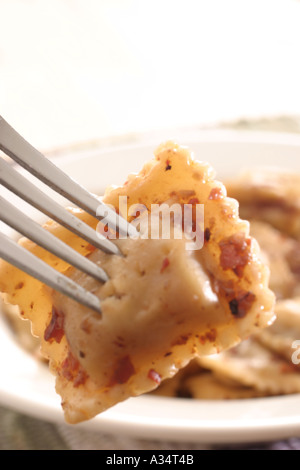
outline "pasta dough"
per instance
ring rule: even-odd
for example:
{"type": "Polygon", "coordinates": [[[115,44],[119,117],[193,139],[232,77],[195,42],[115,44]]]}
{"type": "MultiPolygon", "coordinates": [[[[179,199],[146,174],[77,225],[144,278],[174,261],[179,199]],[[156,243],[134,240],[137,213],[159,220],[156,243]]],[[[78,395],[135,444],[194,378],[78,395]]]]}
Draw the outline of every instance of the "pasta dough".
{"type": "MultiPolygon", "coordinates": [[[[187,239],[132,239],[116,240],[124,256],[109,255],[93,249],[90,245],[53,222],[47,223],[46,228],[84,255],[101,265],[109,274],[109,280],[103,286],[27,240],[20,241],[25,247],[99,296],[102,302],[102,316],[57,293],[50,291],[39,282],[3,262],[0,267],[2,291],[7,293],[9,302],[19,305],[22,316],[32,322],[33,333],[41,338],[42,351],[49,360],[51,370],[56,376],[56,388],[61,397],[66,420],[71,423],[76,423],[90,418],[121,401],[153,390],[164,380],[171,377],[196,357],[215,353],[231,347],[258,330],[271,324],[274,319],[274,295],[268,286],[270,270],[261,262],[259,246],[249,234],[249,224],[239,218],[237,201],[227,197],[225,186],[215,179],[214,172],[208,164],[196,161],[187,149],[172,142],[167,142],[158,148],[153,159],[144,166],[139,174],[130,175],[123,187],[109,189],[104,196],[104,202],[112,205],[121,213],[120,196],[126,196],[129,205],[142,204],[150,212],[152,204],[174,203],[195,209],[198,204],[204,204],[204,221],[192,220],[195,232],[203,230],[204,246],[197,250],[187,250],[187,239]]],[[[95,228],[96,220],[79,210],[74,210],[76,215],[95,228]]],[[[127,214],[128,220],[133,221],[133,217],[127,214]]]]}

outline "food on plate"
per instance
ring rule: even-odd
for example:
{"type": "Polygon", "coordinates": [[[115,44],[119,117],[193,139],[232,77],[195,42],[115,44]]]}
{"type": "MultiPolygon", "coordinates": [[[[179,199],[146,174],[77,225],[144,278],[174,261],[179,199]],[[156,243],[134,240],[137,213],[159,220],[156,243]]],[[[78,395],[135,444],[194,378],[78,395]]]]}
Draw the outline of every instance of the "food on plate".
{"type": "MultiPolygon", "coordinates": [[[[99,283],[24,238],[19,242],[26,248],[97,295],[101,301],[101,315],[46,287],[36,280],[4,262],[0,265],[0,290],[5,293],[7,302],[19,306],[21,317],[31,320],[33,333],[41,339],[41,351],[49,361],[51,371],[56,375],[56,390],[61,395],[65,419],[72,424],[87,420],[127,398],[150,392],[184,368],[194,359],[227,350],[274,322],[275,297],[269,286],[269,268],[262,262],[259,244],[250,234],[249,222],[240,219],[237,201],[227,196],[225,185],[215,179],[215,173],[209,164],[195,160],[188,149],[169,141],[157,148],[153,159],[146,163],[138,174],[131,174],[123,186],[108,188],[102,200],[141,229],[141,236],[137,239],[117,237],[114,241],[120,248],[122,256],[105,254],[50,220],[45,227],[78,251],[103,267],[110,278],[104,285],[99,283]],[[160,207],[185,210],[189,216],[179,221],[173,210],[170,216],[171,229],[168,237],[164,238],[155,224],[161,217],[160,207]],[[204,212],[198,211],[204,204],[204,212]]],[[[110,237],[115,237],[113,230],[77,208],[69,210],[90,225],[110,237]]]]}
{"type": "Polygon", "coordinates": [[[300,376],[299,371],[291,362],[290,364],[283,358],[270,349],[266,347],[254,337],[250,337],[234,348],[224,351],[220,354],[199,358],[199,362],[200,366],[213,371],[219,376],[231,379],[244,386],[250,387],[265,395],[276,395],[298,393],[300,392],[300,376]]]}
{"type": "Polygon", "coordinates": [[[300,293],[300,239],[299,241],[289,236],[265,222],[251,219],[251,234],[258,242],[260,246],[262,259],[270,267],[270,287],[276,294],[276,300],[297,297],[300,293]]]}
{"type": "Polygon", "coordinates": [[[241,206],[240,211],[240,215],[248,220],[261,220],[280,230],[281,232],[289,235],[296,239],[300,240],[300,174],[294,173],[274,168],[260,168],[262,169],[248,170],[242,173],[235,180],[228,182],[228,194],[232,197],[238,200],[241,206]]]}
{"type": "Polygon", "coordinates": [[[172,379],[167,380],[155,391],[156,395],[172,397],[187,397],[195,399],[216,400],[227,400],[264,397],[300,393],[300,297],[291,299],[278,301],[275,308],[276,320],[271,326],[258,332],[231,349],[208,356],[203,356],[193,360],[188,367],[184,369],[172,379]]]}
{"type": "Polygon", "coordinates": [[[200,372],[191,376],[187,377],[185,381],[181,384],[181,391],[182,395],[195,399],[202,400],[227,400],[242,399],[257,398],[264,395],[253,387],[244,385],[233,379],[230,379],[219,374],[214,371],[206,370],[202,370],[200,366],[200,372]]]}
{"type": "Polygon", "coordinates": [[[300,377],[300,250],[298,226],[299,220],[298,212],[300,190],[299,175],[273,170],[256,170],[245,172],[226,184],[229,195],[238,199],[240,206],[240,214],[249,219],[251,235],[256,239],[260,246],[262,259],[270,267],[270,287],[276,295],[276,319],[271,326],[254,334],[247,340],[229,351],[195,360],[189,373],[166,382],[156,392],[173,396],[187,396],[200,399],[235,399],[300,393],[299,383],[300,377]]]}
{"type": "Polygon", "coordinates": [[[261,331],[257,336],[257,340],[263,345],[268,348],[280,357],[298,367],[293,367],[293,371],[300,372],[299,366],[300,338],[300,297],[294,297],[294,298],[278,301],[276,305],[276,312],[277,316],[276,320],[267,331],[261,331]]]}

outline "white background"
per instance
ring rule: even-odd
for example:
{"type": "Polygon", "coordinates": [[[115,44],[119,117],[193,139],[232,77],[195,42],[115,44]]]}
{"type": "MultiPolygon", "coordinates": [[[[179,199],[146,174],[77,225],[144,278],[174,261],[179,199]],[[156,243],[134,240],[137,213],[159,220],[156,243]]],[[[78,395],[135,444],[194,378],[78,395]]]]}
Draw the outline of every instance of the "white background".
{"type": "Polygon", "coordinates": [[[0,114],[28,139],[41,150],[121,133],[212,123],[235,118],[284,114],[300,114],[300,2],[296,0],[47,0],[0,0],[0,114]]]}

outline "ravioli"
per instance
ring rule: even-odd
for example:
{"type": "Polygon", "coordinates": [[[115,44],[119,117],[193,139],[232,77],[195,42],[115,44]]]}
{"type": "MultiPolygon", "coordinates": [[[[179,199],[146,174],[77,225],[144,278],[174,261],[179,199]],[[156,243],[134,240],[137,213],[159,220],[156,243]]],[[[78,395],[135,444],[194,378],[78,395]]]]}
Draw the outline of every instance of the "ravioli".
{"type": "Polygon", "coordinates": [[[199,363],[200,367],[209,369],[219,376],[225,378],[233,380],[241,385],[245,387],[252,387],[263,395],[268,396],[300,393],[300,375],[299,370],[291,361],[286,359],[262,344],[259,340],[254,337],[250,337],[237,346],[219,354],[199,358],[199,363]]]}
{"type": "Polygon", "coordinates": [[[297,348],[299,351],[300,329],[300,297],[294,297],[294,298],[278,301],[275,308],[276,312],[276,321],[266,330],[262,331],[256,336],[258,341],[270,350],[284,358],[295,366],[295,362],[299,363],[297,355],[297,348]],[[293,354],[296,353],[296,360],[293,364],[293,354]]]}
{"type": "Polygon", "coordinates": [[[251,235],[258,241],[261,251],[261,256],[265,263],[270,269],[270,287],[275,294],[277,300],[292,298],[300,295],[300,241],[295,239],[273,227],[269,224],[263,221],[251,220],[251,235]]]}
{"type": "Polygon", "coordinates": [[[281,170],[274,168],[258,168],[243,172],[238,177],[233,180],[228,182],[227,187],[229,196],[235,198],[241,203],[240,215],[248,220],[259,220],[268,223],[275,228],[288,235],[298,240],[300,239],[300,174],[281,170]]]}
{"type": "Polygon", "coordinates": [[[173,396],[187,396],[194,399],[225,400],[253,398],[300,393],[300,368],[299,361],[300,341],[300,297],[278,301],[275,306],[276,318],[275,322],[268,328],[261,330],[235,347],[217,354],[205,357],[201,357],[193,361],[193,368],[187,369],[183,375],[179,374],[168,382],[166,389],[158,390],[158,394],[173,396]]]}
{"type": "MultiPolygon", "coordinates": [[[[157,148],[153,159],[144,165],[140,173],[130,175],[124,185],[107,190],[103,199],[134,224],[139,218],[133,213],[122,214],[122,207],[118,204],[122,196],[130,207],[141,205],[150,215],[153,206],[177,204],[181,207],[188,207],[192,214],[190,229],[197,235],[203,234],[203,246],[191,250],[190,239],[177,237],[173,234],[167,239],[131,238],[115,240],[124,256],[108,255],[99,251],[54,222],[49,222],[45,227],[78,251],[103,267],[109,275],[109,281],[102,285],[23,238],[19,243],[100,297],[102,316],[45,287],[38,281],[3,262],[0,267],[0,288],[7,296],[10,303],[19,305],[21,315],[32,322],[33,334],[40,338],[42,352],[49,361],[51,371],[56,375],[56,389],[62,399],[62,406],[66,421],[74,424],[91,418],[123,400],[155,390],[164,380],[172,377],[196,357],[208,355],[228,349],[262,328],[269,326],[274,320],[274,295],[269,286],[269,268],[261,261],[259,245],[249,234],[249,223],[240,219],[237,201],[227,197],[225,186],[216,180],[214,171],[208,164],[195,160],[188,149],[169,141],[157,148]],[[204,220],[195,216],[198,204],[204,204],[204,220]]],[[[74,213],[94,228],[98,225],[94,218],[77,209],[74,213]]]]}
{"type": "Polygon", "coordinates": [[[244,385],[235,380],[222,377],[215,373],[206,371],[191,376],[182,382],[181,387],[181,393],[198,400],[230,400],[243,399],[256,398],[264,396],[264,393],[259,391],[254,387],[244,385]]]}

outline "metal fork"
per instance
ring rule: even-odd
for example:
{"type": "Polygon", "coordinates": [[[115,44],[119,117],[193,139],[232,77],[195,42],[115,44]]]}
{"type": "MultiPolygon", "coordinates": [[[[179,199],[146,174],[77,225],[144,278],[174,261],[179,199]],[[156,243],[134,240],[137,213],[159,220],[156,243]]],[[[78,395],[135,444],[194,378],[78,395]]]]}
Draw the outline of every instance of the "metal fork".
{"type": "MultiPolygon", "coordinates": [[[[22,137],[0,116],[0,149],[17,163],[52,189],[99,220],[104,219],[122,235],[137,236],[135,228],[100,200],[72,179],[45,157],[22,137]]],[[[15,168],[0,157],[0,183],[19,197],[34,207],[87,241],[92,245],[110,254],[122,256],[122,254],[114,243],[98,233],[89,226],[73,215],[32,183],[15,168]]],[[[4,234],[0,232],[0,257],[6,261],[49,286],[88,307],[101,313],[101,307],[99,299],[66,276],[60,273],[24,248],[15,241],[4,234]]],[[[0,196],[0,220],[18,232],[70,264],[101,282],[106,282],[108,277],[105,271],[99,266],[83,256],[46,230],[10,203],[0,196]]]]}

